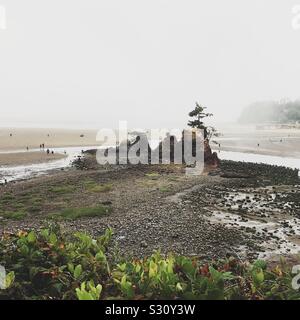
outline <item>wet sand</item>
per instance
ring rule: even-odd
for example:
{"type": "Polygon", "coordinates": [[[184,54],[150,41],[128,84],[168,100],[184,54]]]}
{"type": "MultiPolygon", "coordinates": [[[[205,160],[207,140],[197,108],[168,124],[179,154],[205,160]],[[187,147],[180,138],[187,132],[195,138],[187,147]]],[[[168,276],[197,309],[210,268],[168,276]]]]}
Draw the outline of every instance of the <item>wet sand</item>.
{"type": "MultiPolygon", "coordinates": [[[[246,127],[232,126],[229,128],[219,128],[219,132],[223,134],[216,139],[220,146],[212,143],[212,148],[216,151],[227,151],[257,154],[295,158],[300,159],[300,130],[295,129],[257,130],[253,127],[246,127]]],[[[81,130],[59,129],[32,129],[10,128],[0,128],[0,153],[26,151],[26,147],[29,147],[29,151],[39,149],[40,144],[45,144],[45,148],[81,146],[97,146],[96,139],[97,130],[81,130]]],[[[48,159],[44,157],[40,158],[37,155],[25,158],[24,153],[19,155],[15,154],[10,158],[6,158],[7,156],[0,155],[0,165],[17,165],[38,163],[51,160],[53,157],[48,159]]]]}
{"type": "Polygon", "coordinates": [[[233,128],[229,130],[228,128],[221,130],[222,136],[216,139],[220,145],[212,145],[215,151],[225,151],[240,152],[258,154],[276,156],[295,158],[300,158],[300,130],[293,129],[289,130],[257,130],[253,128],[237,127],[233,128]]]}
{"type": "Polygon", "coordinates": [[[62,159],[62,158],[66,157],[66,155],[58,153],[52,154],[48,154],[44,151],[32,152],[28,151],[30,152],[8,153],[0,153],[0,166],[12,166],[27,165],[41,163],[62,159]]]}

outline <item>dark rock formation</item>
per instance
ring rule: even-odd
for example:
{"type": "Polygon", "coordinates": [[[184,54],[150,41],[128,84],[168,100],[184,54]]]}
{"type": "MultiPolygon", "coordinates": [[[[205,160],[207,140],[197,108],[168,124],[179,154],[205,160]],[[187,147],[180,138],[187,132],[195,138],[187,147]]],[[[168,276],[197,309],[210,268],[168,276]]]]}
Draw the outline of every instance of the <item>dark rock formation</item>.
{"type": "MultiPolygon", "coordinates": [[[[158,155],[159,159],[158,163],[162,163],[162,158],[163,158],[162,154],[163,146],[169,147],[170,155],[170,163],[174,163],[174,155],[176,148],[182,148],[182,163],[186,163],[184,156],[184,134],[182,133],[181,140],[178,141],[176,137],[172,136],[166,137],[163,141],[159,143],[158,147],[156,149],[152,150],[148,142],[148,153],[147,151],[145,162],[147,162],[147,158],[149,164],[157,163],[157,158],[156,161],[151,159],[151,150],[158,155]]],[[[211,166],[215,167],[219,167],[220,163],[217,153],[213,153],[209,144],[209,140],[204,140],[204,160],[205,164],[211,166]]],[[[132,141],[128,140],[121,143],[121,146],[127,143],[127,153],[131,149],[135,147],[142,139],[147,139],[146,136],[139,135],[132,141]]],[[[196,146],[195,135],[192,138],[192,155],[195,156],[196,154],[196,146]]],[[[116,150],[117,164],[119,164],[120,154],[120,147],[117,147],[116,150]]],[[[95,155],[97,150],[89,150],[84,153],[95,155]]],[[[137,151],[136,155],[140,156],[141,152],[137,146],[137,151]]],[[[107,154],[109,149],[107,149],[105,154],[107,154]]]]}
{"type": "Polygon", "coordinates": [[[219,167],[220,165],[220,160],[218,157],[216,152],[212,152],[210,145],[208,140],[205,140],[204,143],[204,160],[205,164],[210,165],[215,167],[219,167]]]}

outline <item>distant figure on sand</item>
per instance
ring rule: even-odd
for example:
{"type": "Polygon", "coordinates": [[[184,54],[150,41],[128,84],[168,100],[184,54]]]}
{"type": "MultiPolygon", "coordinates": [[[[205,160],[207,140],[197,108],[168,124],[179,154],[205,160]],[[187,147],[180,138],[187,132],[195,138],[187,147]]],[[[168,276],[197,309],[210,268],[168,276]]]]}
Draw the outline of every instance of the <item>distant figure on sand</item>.
{"type": "Polygon", "coordinates": [[[260,147],[260,144],[258,142],[257,147],[260,147]]]}
{"type": "Polygon", "coordinates": [[[12,137],[12,133],[10,133],[10,137],[12,137]]]}
{"type": "Polygon", "coordinates": [[[49,149],[46,150],[47,154],[48,156],[50,152],[50,150],[49,149]]]}
{"type": "Polygon", "coordinates": [[[29,151],[29,147],[27,145],[26,150],[29,151]]]}

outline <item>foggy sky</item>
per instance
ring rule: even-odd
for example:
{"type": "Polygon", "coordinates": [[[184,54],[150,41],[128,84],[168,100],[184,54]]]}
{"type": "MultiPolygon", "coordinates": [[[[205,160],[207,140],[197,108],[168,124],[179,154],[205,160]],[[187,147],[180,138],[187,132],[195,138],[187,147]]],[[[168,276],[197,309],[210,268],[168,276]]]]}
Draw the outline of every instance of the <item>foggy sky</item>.
{"type": "Polygon", "coordinates": [[[188,111],[193,108],[195,101],[207,106],[218,122],[235,121],[243,107],[255,101],[288,98],[295,99],[300,97],[299,87],[300,65],[300,30],[294,30],[291,25],[293,6],[300,3],[295,0],[185,0],[28,0],[0,0],[0,4],[6,7],[7,30],[0,30],[0,125],[7,124],[45,126],[116,127],[119,120],[128,120],[130,126],[145,128],[168,127],[181,127],[186,124],[188,111]]]}

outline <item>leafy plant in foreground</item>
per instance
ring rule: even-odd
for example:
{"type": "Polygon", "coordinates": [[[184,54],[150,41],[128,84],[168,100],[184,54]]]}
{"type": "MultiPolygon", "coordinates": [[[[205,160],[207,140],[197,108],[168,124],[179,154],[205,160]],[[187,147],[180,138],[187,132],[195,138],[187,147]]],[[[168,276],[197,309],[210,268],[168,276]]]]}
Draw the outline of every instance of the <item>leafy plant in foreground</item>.
{"type": "Polygon", "coordinates": [[[113,234],[111,229],[107,229],[103,235],[95,239],[85,233],[65,234],[55,224],[38,232],[34,231],[27,232],[21,231],[17,234],[4,234],[0,243],[0,265],[4,266],[8,273],[6,280],[6,290],[0,290],[0,299],[69,299],[90,300],[109,299],[202,299],[300,299],[300,292],[292,288],[292,282],[293,276],[289,267],[283,262],[272,270],[268,269],[265,261],[259,260],[252,264],[240,262],[233,258],[204,264],[196,258],[190,258],[171,254],[164,256],[159,252],[154,252],[151,256],[140,259],[111,259],[112,255],[109,246],[113,234]]]}

